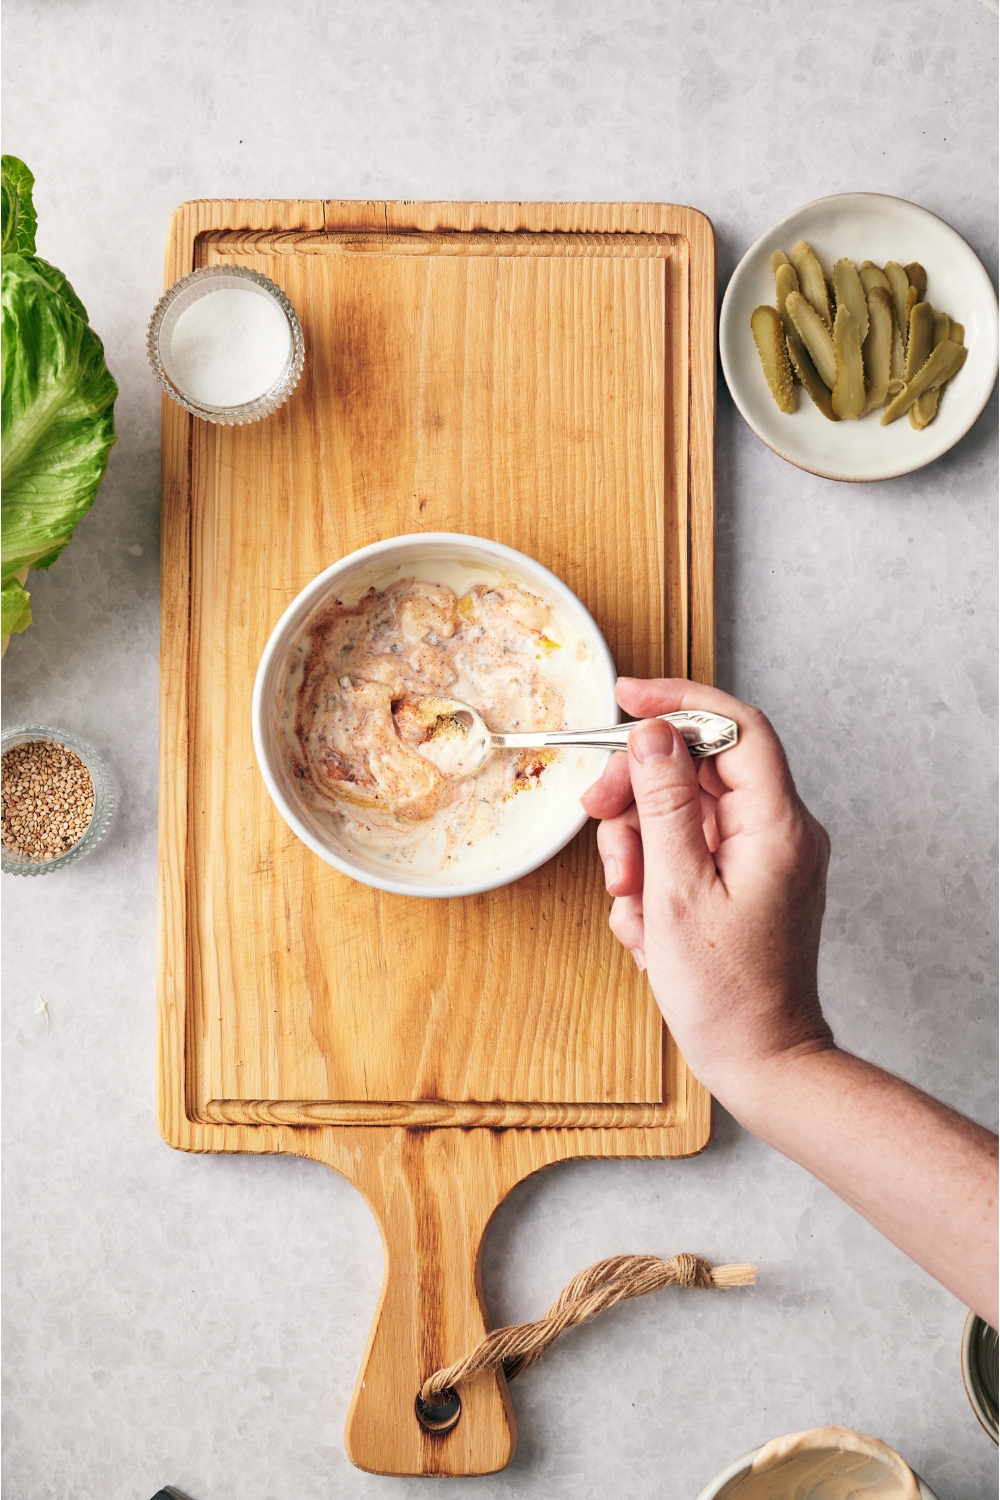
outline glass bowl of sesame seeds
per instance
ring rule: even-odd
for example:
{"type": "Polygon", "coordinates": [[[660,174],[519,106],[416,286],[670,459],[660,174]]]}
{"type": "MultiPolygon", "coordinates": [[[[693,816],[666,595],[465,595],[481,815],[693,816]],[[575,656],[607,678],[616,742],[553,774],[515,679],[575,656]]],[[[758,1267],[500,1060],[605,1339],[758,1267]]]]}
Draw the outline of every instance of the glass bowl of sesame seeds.
{"type": "Polygon", "coordinates": [[[105,838],[114,812],[114,793],[107,766],[93,746],[66,730],[31,723],[5,729],[0,737],[0,868],[6,873],[30,875],[46,874],[90,853],[105,838]]]}

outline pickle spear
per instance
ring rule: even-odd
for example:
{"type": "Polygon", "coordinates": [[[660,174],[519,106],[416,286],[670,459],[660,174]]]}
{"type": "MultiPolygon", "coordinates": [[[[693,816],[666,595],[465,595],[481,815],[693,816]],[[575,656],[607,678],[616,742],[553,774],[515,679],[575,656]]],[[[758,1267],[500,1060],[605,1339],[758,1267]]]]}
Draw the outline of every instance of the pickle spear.
{"type": "Polygon", "coordinates": [[[862,342],[867,335],[868,327],[868,313],[866,295],[855,265],[851,260],[844,258],[837,261],[833,269],[833,283],[837,306],[846,305],[858,325],[862,342]]]}
{"type": "Polygon", "coordinates": [[[927,279],[926,272],[920,263],[914,262],[908,264],[904,267],[909,283],[915,290],[917,294],[917,301],[924,301],[926,296],[927,279]]]}
{"type": "Polygon", "coordinates": [[[787,347],[792,366],[801,383],[814,403],[828,420],[835,421],[839,420],[833,409],[830,391],[819,375],[797,332],[793,329],[787,336],[787,347]]]}
{"type": "Polygon", "coordinates": [[[832,394],[832,406],[839,419],[855,419],[861,416],[865,406],[865,392],[860,331],[858,323],[845,302],[838,305],[833,330],[833,337],[836,365],[836,379],[832,394]]]}
{"type": "Polygon", "coordinates": [[[881,269],[870,261],[864,261],[860,271],[860,279],[866,294],[871,290],[872,286],[882,287],[888,294],[891,290],[888,280],[881,269]]]}
{"type": "Polygon", "coordinates": [[[960,370],[965,361],[968,352],[965,347],[954,343],[948,338],[935,348],[919,372],[892,401],[882,414],[881,425],[887,425],[905,414],[916,401],[927,391],[940,388],[960,370]]]}
{"type": "Polygon", "coordinates": [[[779,266],[790,264],[787,256],[784,251],[780,249],[776,249],[772,254],[770,261],[772,273],[776,275],[778,270],[779,266]]]}
{"type": "Polygon", "coordinates": [[[953,342],[960,344],[964,344],[964,326],[952,319],[950,321],[950,337],[953,342]]]}
{"type": "Polygon", "coordinates": [[[906,341],[907,314],[906,303],[906,295],[910,289],[910,283],[906,273],[897,261],[886,261],[883,272],[892,294],[892,306],[900,331],[901,338],[906,341]]]}
{"type": "Polygon", "coordinates": [[[911,427],[917,430],[922,430],[931,422],[936,414],[940,395],[940,388],[935,388],[922,394],[909,409],[908,418],[911,427]]]}
{"type": "Polygon", "coordinates": [[[818,258],[807,242],[800,240],[793,249],[793,259],[803,295],[829,329],[832,327],[833,318],[826,281],[818,258]]]}
{"type": "Polygon", "coordinates": [[[907,296],[911,289],[905,271],[897,262],[889,261],[882,270],[891,295],[893,314],[893,331],[890,361],[890,378],[903,380],[905,367],[905,344],[908,322],[907,296]]]}
{"type": "MultiPolygon", "coordinates": [[[[920,396],[910,409],[908,415],[910,425],[916,430],[921,430],[929,424],[936,415],[941,393],[941,388],[933,388],[920,396]]],[[[930,345],[931,352],[950,335],[953,342],[960,344],[964,341],[953,337],[953,330],[959,325],[954,325],[946,314],[933,312],[930,345]]]]}
{"type": "Polygon", "coordinates": [[[787,298],[786,307],[796,329],[820,376],[831,391],[836,381],[836,362],[832,337],[830,331],[809,301],[800,293],[792,293],[787,298]]]}
{"type": "Polygon", "coordinates": [[[868,390],[867,409],[872,410],[884,405],[888,392],[893,320],[890,294],[887,288],[874,284],[868,292],[869,332],[863,346],[863,359],[868,390]]]}
{"type": "MultiPolygon", "coordinates": [[[[951,337],[951,321],[948,315],[940,312],[935,312],[932,340],[932,349],[945,340],[951,337]]],[[[952,342],[961,343],[965,340],[953,339],[952,342]]]]}
{"type": "Polygon", "coordinates": [[[786,347],[784,330],[782,321],[776,309],[767,304],[756,307],[751,317],[751,328],[767,383],[781,412],[792,413],[795,409],[795,403],[791,368],[786,347]]]}
{"type": "Polygon", "coordinates": [[[920,302],[915,305],[910,314],[904,373],[904,381],[908,383],[923,366],[932,351],[935,316],[932,306],[926,302],[920,302]]]}
{"type": "Polygon", "coordinates": [[[799,284],[795,270],[788,262],[776,268],[775,277],[777,307],[785,329],[786,336],[795,332],[786,304],[788,295],[799,290],[799,284]]]}

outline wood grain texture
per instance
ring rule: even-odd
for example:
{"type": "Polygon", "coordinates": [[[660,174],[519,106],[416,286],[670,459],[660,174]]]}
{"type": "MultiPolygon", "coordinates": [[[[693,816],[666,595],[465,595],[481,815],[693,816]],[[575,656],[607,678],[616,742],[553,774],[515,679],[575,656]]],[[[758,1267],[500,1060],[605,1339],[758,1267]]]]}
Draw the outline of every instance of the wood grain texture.
{"type": "Polygon", "coordinates": [[[168,285],[199,264],[236,263],[262,270],[286,290],[304,325],[306,372],[291,401],[268,421],[243,430],[207,426],[164,399],[160,904],[160,1122],[165,1139],[182,1149],[296,1153],[325,1161],[360,1187],[378,1217],[386,1246],[386,1284],[347,1426],[351,1459],[380,1473],[476,1473],[503,1466],[515,1441],[502,1379],[476,1381],[453,1433],[432,1438],[416,1424],[412,1401],[427,1370],[457,1357],[489,1327],[477,1283],[481,1240],[495,1207],[522,1176],[570,1155],[687,1155],[710,1137],[710,1102],[666,1036],[645,982],[611,939],[593,834],[586,832],[540,871],[504,891],[441,903],[394,897],[350,882],[305,850],[275,813],[255,767],[249,727],[250,690],[263,644],[284,607],[323,566],[383,535],[448,529],[494,537],[536,557],[563,577],[596,616],[621,671],[713,675],[714,238],[703,215],[667,205],[443,204],[203,201],[184,205],[172,218],[165,273],[168,285]]]}

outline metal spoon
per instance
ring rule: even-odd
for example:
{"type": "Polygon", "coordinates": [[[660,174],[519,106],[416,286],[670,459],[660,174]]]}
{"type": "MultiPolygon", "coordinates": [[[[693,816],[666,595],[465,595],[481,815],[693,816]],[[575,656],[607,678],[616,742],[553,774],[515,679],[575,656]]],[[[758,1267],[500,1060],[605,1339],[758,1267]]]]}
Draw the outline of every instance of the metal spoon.
{"type": "MultiPolygon", "coordinates": [[[[632,721],[598,729],[518,733],[492,732],[474,707],[456,700],[439,697],[424,697],[415,705],[428,714],[434,714],[437,722],[429,739],[415,748],[448,776],[463,777],[477,773],[498,749],[539,749],[562,746],[598,748],[614,751],[626,749],[630,733],[640,721],[632,721]]],[[[705,711],[681,710],[659,716],[677,727],[693,757],[713,756],[736,745],[739,735],[738,725],[729,718],[705,711]]]]}

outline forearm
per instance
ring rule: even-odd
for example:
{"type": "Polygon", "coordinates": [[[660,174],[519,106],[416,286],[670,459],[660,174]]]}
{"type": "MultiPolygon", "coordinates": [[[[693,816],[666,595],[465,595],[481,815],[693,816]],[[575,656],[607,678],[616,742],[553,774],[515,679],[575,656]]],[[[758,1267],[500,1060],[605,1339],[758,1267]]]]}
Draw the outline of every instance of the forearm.
{"type": "Polygon", "coordinates": [[[712,688],[680,680],[644,681],[621,679],[616,690],[623,709],[647,720],[631,732],[627,756],[614,756],[583,803],[601,821],[598,843],[612,897],[611,930],[647,973],[667,1024],[695,1074],[745,1126],[818,1177],[924,1268],[997,1327],[996,1137],[900,1080],[835,1048],[818,1002],[816,977],[830,839],[798,797],[780,742],[761,712],[712,688]],[[680,709],[723,713],[741,726],[738,745],[695,765],[677,731],[656,716],[680,709]]]}
{"type": "Polygon", "coordinates": [[[779,1056],[755,1068],[752,1073],[715,1084],[719,1099],[747,1129],[807,1169],[865,1217],[869,1222],[994,1327],[997,1323],[997,1138],[988,1131],[901,1080],[835,1047],[796,1056],[779,1056]]]}

